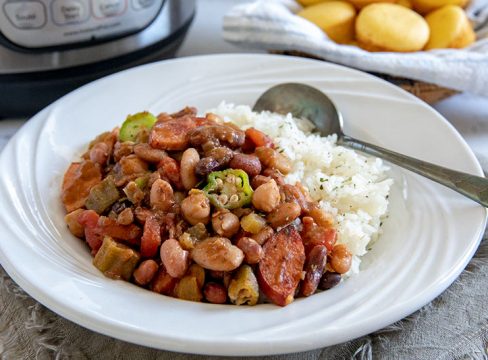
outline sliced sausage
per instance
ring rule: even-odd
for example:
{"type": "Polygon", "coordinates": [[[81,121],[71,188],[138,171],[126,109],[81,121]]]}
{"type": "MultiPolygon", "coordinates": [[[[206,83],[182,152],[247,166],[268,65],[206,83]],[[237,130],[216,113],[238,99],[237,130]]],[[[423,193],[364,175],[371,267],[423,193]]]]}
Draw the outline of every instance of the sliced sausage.
{"type": "Polygon", "coordinates": [[[257,278],[261,289],[266,296],[276,305],[283,306],[290,304],[293,300],[296,289],[301,279],[301,276],[305,261],[305,252],[300,234],[294,227],[288,226],[272,236],[263,246],[264,255],[259,264],[257,274],[257,278]]]}
{"type": "Polygon", "coordinates": [[[191,116],[185,116],[178,118],[165,121],[158,121],[153,127],[150,133],[149,142],[152,147],[163,150],[183,150],[188,147],[189,137],[188,135],[189,131],[196,127],[195,122],[191,116]]]}

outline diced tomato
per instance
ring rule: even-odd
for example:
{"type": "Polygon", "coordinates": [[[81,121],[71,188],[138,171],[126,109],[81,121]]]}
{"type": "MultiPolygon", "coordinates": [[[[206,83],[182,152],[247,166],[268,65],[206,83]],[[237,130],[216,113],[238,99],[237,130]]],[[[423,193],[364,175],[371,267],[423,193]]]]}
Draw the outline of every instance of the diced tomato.
{"type": "Polygon", "coordinates": [[[161,238],[160,231],[161,233],[160,225],[156,217],[151,215],[146,220],[144,227],[144,231],[141,240],[141,250],[140,248],[141,256],[144,257],[151,258],[155,256],[161,243],[161,238]]]}

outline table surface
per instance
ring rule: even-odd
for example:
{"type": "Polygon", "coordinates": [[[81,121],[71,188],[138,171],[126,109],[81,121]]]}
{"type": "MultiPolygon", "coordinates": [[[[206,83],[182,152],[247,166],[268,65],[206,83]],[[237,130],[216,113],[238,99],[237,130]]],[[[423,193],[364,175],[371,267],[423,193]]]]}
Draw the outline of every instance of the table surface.
{"type": "MultiPolygon", "coordinates": [[[[287,359],[376,358],[451,358],[488,359],[488,307],[486,300],[488,286],[488,241],[484,241],[468,268],[448,290],[432,303],[405,320],[376,333],[339,346],[298,354],[282,356],[287,359]],[[449,321],[453,311],[458,311],[461,302],[466,301],[463,297],[468,297],[467,304],[462,305],[465,315],[449,321]]],[[[0,358],[5,359],[36,356],[40,358],[64,357],[85,358],[107,358],[116,356],[108,346],[117,347],[116,358],[141,358],[168,359],[192,357],[187,355],[170,353],[136,346],[95,334],[55,315],[20,290],[2,270],[0,276],[0,358]],[[77,338],[82,335],[84,339],[90,339],[90,346],[77,338]]],[[[488,169],[488,99],[468,94],[459,94],[433,105],[464,137],[480,161],[484,169],[488,169]]],[[[178,53],[177,57],[215,53],[258,52],[239,48],[224,42],[221,36],[222,15],[237,3],[247,2],[236,0],[199,0],[197,15],[188,35],[178,53]]],[[[0,121],[0,150],[10,137],[25,123],[26,119],[8,119],[0,121]]]]}

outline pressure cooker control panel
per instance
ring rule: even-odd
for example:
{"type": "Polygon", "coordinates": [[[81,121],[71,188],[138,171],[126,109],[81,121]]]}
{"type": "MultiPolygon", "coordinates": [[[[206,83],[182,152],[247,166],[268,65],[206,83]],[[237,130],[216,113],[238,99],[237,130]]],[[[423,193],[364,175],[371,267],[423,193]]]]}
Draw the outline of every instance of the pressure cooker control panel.
{"type": "Polygon", "coordinates": [[[161,9],[164,0],[0,0],[0,33],[13,43],[20,46],[30,48],[38,48],[71,44],[112,37],[142,29],[148,25],[158,14],[161,9]]]}

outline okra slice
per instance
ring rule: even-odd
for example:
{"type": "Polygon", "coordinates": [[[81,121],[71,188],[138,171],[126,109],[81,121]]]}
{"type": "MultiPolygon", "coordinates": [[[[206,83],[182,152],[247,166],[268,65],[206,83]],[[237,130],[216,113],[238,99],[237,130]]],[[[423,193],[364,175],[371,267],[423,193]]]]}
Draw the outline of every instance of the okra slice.
{"type": "Polygon", "coordinates": [[[139,253],[125,245],[117,242],[109,236],[105,236],[102,245],[98,251],[93,261],[94,266],[102,272],[106,276],[115,279],[122,279],[129,281],[140,259],[139,253]]]}
{"type": "Polygon", "coordinates": [[[146,112],[140,112],[133,115],[129,115],[123,123],[119,133],[119,141],[123,142],[126,141],[136,141],[139,134],[143,129],[151,129],[156,122],[157,118],[149,112],[145,111],[146,112]]]}

